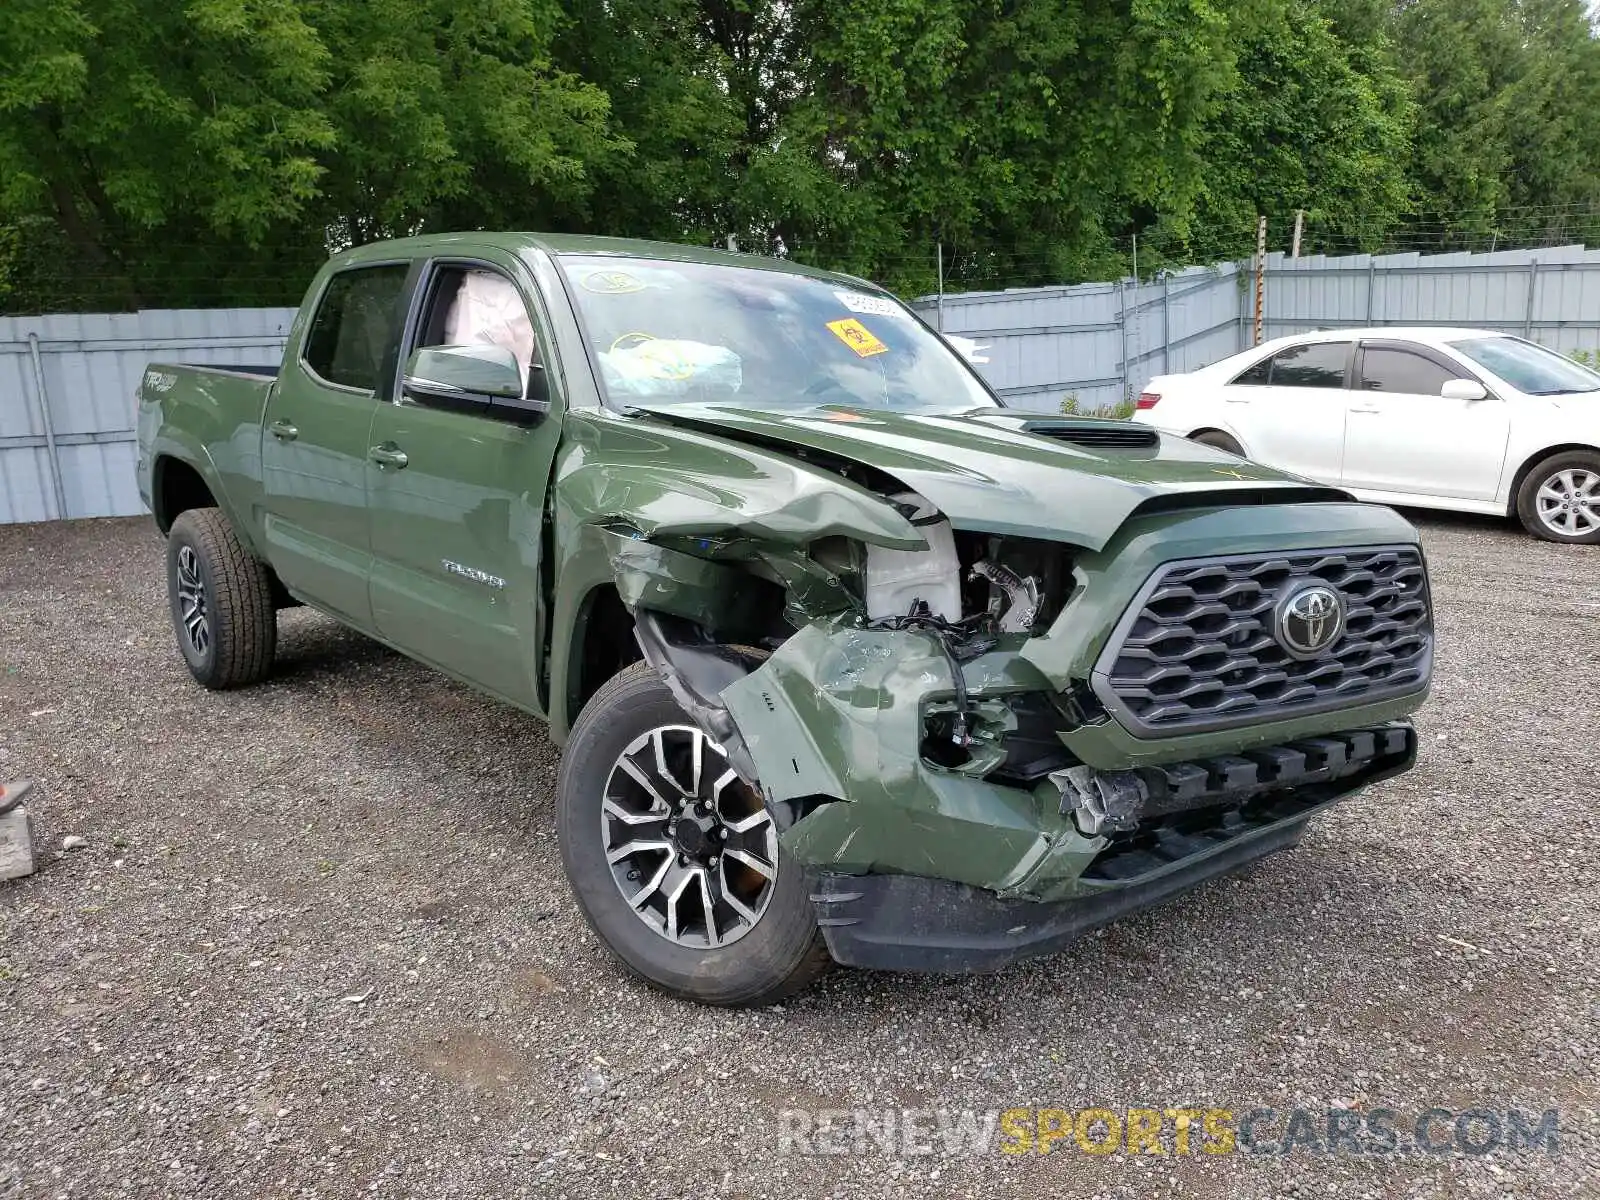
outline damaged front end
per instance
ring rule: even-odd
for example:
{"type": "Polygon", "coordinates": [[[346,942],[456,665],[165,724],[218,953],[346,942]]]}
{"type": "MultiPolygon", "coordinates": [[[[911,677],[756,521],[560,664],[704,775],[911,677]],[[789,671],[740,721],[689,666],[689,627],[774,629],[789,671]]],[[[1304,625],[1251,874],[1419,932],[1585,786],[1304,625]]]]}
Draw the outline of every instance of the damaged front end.
{"type": "MultiPolygon", "coordinates": [[[[890,969],[983,970],[1057,948],[1095,926],[1297,842],[1310,814],[1415,760],[1415,736],[1402,718],[1425,696],[1430,645],[1425,576],[1395,544],[1413,540],[1400,519],[1355,504],[1317,503],[1153,505],[1095,545],[960,526],[894,477],[822,454],[800,454],[810,491],[776,485],[756,499],[705,489],[736,521],[698,501],[694,478],[670,499],[633,486],[629,504],[584,499],[582,462],[570,470],[557,517],[601,547],[644,658],[772,811],[787,856],[810,874],[820,923],[837,960],[890,969]],[[1261,642],[1280,593],[1308,579],[1337,581],[1366,656],[1329,670],[1280,664],[1261,642]],[[1238,563],[1177,576],[1165,564],[1217,561],[1238,550],[1238,563]],[[1377,547],[1328,558],[1325,544],[1377,547]]],[[[742,488],[794,466],[764,447],[742,488]]]]}

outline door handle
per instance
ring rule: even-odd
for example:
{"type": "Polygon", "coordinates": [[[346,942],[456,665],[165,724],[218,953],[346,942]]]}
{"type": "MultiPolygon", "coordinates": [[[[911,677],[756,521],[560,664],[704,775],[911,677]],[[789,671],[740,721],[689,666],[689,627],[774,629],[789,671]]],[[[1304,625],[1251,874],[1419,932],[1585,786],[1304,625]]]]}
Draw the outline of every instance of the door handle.
{"type": "Polygon", "coordinates": [[[369,458],[382,469],[391,467],[397,470],[404,469],[408,464],[408,456],[391,441],[369,448],[369,458]]]}
{"type": "Polygon", "coordinates": [[[283,442],[290,442],[296,440],[300,434],[297,427],[287,420],[278,420],[270,426],[269,431],[274,437],[283,442]]]}
{"type": "Polygon", "coordinates": [[[1380,414],[1382,410],[1376,407],[1350,407],[1347,411],[1351,414],[1357,414],[1376,415],[1380,414]]]}
{"type": "Polygon", "coordinates": [[[1228,395],[1224,397],[1226,403],[1243,405],[1247,405],[1251,402],[1250,398],[1237,396],[1228,395]]]}

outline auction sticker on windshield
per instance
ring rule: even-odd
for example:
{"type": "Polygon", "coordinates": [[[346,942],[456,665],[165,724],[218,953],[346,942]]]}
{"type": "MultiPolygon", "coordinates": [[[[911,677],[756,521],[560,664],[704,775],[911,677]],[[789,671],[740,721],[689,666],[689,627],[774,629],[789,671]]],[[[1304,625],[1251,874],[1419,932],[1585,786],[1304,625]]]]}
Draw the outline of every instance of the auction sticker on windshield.
{"type": "Polygon", "coordinates": [[[847,318],[826,323],[828,328],[860,357],[867,357],[886,352],[890,348],[859,321],[853,318],[847,318]]]}
{"type": "Polygon", "coordinates": [[[898,304],[886,297],[845,291],[835,291],[834,295],[849,311],[863,315],[874,315],[890,317],[905,317],[905,312],[898,304]]]}
{"type": "Polygon", "coordinates": [[[582,286],[588,291],[600,294],[625,294],[643,290],[645,284],[635,276],[623,271],[607,270],[590,272],[581,281],[582,286]]]}

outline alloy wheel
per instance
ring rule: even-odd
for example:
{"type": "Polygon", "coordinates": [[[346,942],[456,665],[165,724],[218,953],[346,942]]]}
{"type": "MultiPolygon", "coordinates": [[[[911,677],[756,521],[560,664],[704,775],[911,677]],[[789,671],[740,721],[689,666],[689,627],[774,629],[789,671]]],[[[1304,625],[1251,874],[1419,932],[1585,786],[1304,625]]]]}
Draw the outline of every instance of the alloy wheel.
{"type": "Polygon", "coordinates": [[[198,654],[205,654],[211,643],[210,615],[206,589],[196,553],[192,547],[185,545],[179,548],[177,560],[178,576],[177,590],[181,623],[191,648],[198,654]]]}
{"type": "Polygon", "coordinates": [[[1567,468],[1552,474],[1540,487],[1536,495],[1537,517],[1548,529],[1565,538],[1590,534],[1600,527],[1600,495],[1596,492],[1600,483],[1600,474],[1581,468],[1567,468]]]}
{"type": "Polygon", "coordinates": [[[777,832],[760,796],[734,773],[720,747],[695,726],[671,725],[651,729],[630,743],[615,761],[607,779],[600,810],[604,852],[614,880],[628,907],[660,936],[687,948],[703,950],[727,946],[756,926],[771,899],[778,872],[777,832]]]}

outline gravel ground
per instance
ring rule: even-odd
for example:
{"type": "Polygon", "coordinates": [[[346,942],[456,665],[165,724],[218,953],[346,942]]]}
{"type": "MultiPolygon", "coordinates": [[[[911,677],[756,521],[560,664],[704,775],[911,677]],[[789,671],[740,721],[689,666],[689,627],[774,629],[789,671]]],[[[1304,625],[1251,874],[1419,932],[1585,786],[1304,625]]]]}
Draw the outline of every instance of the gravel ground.
{"type": "Polygon", "coordinates": [[[554,752],[535,723],[301,609],[283,615],[279,670],[269,686],[213,696],[189,681],[167,627],[160,541],[147,520],[0,527],[0,776],[37,776],[38,875],[0,886],[0,1196],[597,1196],[1598,1195],[1600,1010],[1594,722],[1600,551],[1540,545],[1497,523],[1425,518],[1441,641],[1435,696],[1419,719],[1425,751],[1419,769],[1345,804],[1316,823],[1300,848],[1086,940],[1069,953],[986,978],[934,979],[838,972],[788,1006],[740,1014],[684,1006],[623,980],[569,901],[553,837],[554,752]],[[1049,1155],[915,1153],[917,1142],[834,1157],[780,1152],[780,1113],[789,1109],[993,1110],[1092,1106],[1397,1109],[1402,1130],[1424,1108],[1561,1110],[1558,1154],[1088,1156],[1067,1143],[1049,1155]]]}

